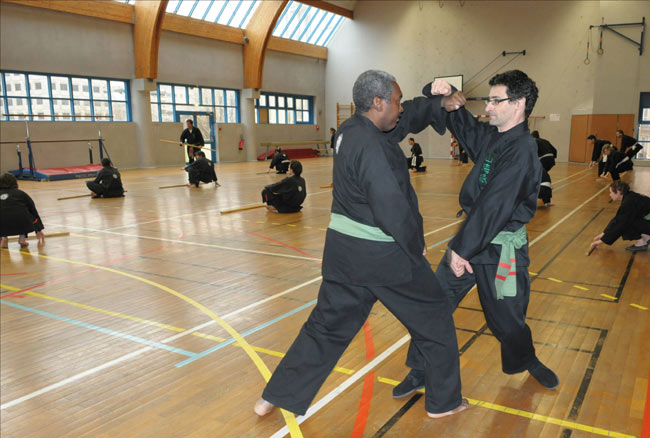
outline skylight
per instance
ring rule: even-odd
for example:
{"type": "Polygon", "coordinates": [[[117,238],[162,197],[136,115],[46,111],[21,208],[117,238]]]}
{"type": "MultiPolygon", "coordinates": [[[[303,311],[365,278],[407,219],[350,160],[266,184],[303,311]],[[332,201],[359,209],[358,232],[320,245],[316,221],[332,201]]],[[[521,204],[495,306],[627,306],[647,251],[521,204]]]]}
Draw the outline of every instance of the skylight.
{"type": "MultiPolygon", "coordinates": [[[[327,46],[336,32],[347,19],[341,16],[296,1],[290,0],[281,15],[273,31],[273,36],[279,37],[321,46],[327,46]]],[[[229,26],[245,29],[257,8],[262,0],[170,0],[167,5],[166,12],[229,26]]],[[[134,4],[136,0],[116,0],[128,4],[134,4]]]]}

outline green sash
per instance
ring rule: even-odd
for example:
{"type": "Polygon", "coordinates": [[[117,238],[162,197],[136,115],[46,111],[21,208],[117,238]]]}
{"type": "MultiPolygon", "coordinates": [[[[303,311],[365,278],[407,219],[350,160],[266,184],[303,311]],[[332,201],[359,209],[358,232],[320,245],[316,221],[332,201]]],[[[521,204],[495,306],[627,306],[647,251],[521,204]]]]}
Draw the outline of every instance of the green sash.
{"type": "Polygon", "coordinates": [[[643,218],[646,220],[650,220],[650,213],[643,218]]]}
{"type": "Polygon", "coordinates": [[[385,242],[394,242],[395,240],[390,236],[386,234],[379,228],[359,223],[343,215],[332,213],[329,228],[344,234],[354,237],[366,240],[385,242]]]}
{"type": "Polygon", "coordinates": [[[501,300],[505,297],[513,297],[517,295],[516,270],[516,265],[515,250],[524,246],[527,242],[527,238],[526,225],[514,232],[500,231],[490,243],[502,246],[495,280],[496,298],[501,300]]]}

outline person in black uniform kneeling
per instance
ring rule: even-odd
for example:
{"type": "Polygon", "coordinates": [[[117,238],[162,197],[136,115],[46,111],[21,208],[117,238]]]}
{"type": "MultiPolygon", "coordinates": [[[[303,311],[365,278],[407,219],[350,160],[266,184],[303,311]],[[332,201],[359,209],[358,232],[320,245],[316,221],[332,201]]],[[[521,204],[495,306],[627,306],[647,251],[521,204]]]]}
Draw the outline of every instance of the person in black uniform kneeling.
{"type": "Polygon", "coordinates": [[[610,186],[610,197],[612,201],[623,201],[615,216],[609,223],[603,232],[596,236],[591,244],[591,248],[597,247],[604,243],[611,246],[620,236],[623,240],[636,240],[635,244],[627,247],[626,250],[635,252],[648,250],[648,243],[650,240],[650,198],[644,195],[631,191],[629,185],[622,181],[618,180],[613,182],[610,186]]]}
{"type": "Polygon", "coordinates": [[[23,191],[18,189],[18,185],[16,177],[8,173],[4,173],[0,178],[0,230],[1,242],[0,246],[3,248],[8,248],[8,237],[18,235],[20,247],[24,248],[28,246],[26,238],[30,232],[35,232],[38,238],[39,244],[44,243],[43,224],[33,201],[29,195],[23,191]]]}
{"type": "Polygon", "coordinates": [[[216,187],[221,185],[217,182],[217,177],[214,168],[214,163],[206,158],[205,153],[200,151],[195,156],[196,160],[189,165],[184,170],[188,172],[189,187],[199,187],[200,182],[208,183],[215,182],[216,187]]]}
{"type": "Polygon", "coordinates": [[[266,186],[262,192],[262,198],[263,202],[267,203],[267,209],[274,212],[283,213],[290,213],[299,212],[306,197],[306,189],[305,180],[301,177],[302,171],[302,164],[296,160],[290,162],[289,171],[289,177],[277,183],[266,186]]]}
{"type": "Polygon", "coordinates": [[[271,173],[271,169],[275,168],[277,174],[286,174],[289,168],[290,161],[288,155],[282,151],[281,147],[277,147],[273,156],[267,173],[271,173]]]}
{"type": "Polygon", "coordinates": [[[110,159],[104,158],[101,162],[103,167],[97,174],[96,178],[92,181],[86,182],[87,187],[92,193],[92,198],[97,198],[102,197],[106,198],[123,197],[124,191],[119,170],[112,166],[110,159]]]}

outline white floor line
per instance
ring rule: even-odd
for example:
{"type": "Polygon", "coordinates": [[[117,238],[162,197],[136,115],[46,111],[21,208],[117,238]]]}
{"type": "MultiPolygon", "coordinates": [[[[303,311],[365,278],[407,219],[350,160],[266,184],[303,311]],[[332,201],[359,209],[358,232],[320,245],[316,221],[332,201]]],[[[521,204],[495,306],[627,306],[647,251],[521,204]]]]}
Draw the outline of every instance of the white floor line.
{"type": "MultiPolygon", "coordinates": [[[[46,393],[118,364],[138,356],[154,348],[150,347],[144,347],[115,359],[72,376],[28,394],[8,402],[0,405],[0,411],[12,407],[46,393]]],[[[222,316],[225,319],[259,306],[268,302],[279,298],[322,279],[323,278],[319,276],[284,291],[231,312],[222,316]]],[[[215,320],[210,320],[192,328],[172,336],[161,341],[161,343],[168,343],[214,324],[215,320]]]]}
{"type": "Polygon", "coordinates": [[[575,176],[583,173],[591,169],[589,168],[588,168],[581,171],[575,173],[564,178],[554,182],[554,184],[556,184],[571,178],[575,176]]]}
{"type": "MultiPolygon", "coordinates": [[[[297,422],[300,424],[312,416],[325,406],[349,387],[364,376],[408,341],[410,340],[410,336],[407,334],[389,347],[359,370],[309,408],[304,416],[300,416],[296,417],[297,422]]],[[[289,431],[287,426],[284,426],[269,438],[280,438],[285,436],[289,431]]]]}
{"type": "Polygon", "coordinates": [[[95,229],[69,225],[53,224],[48,221],[48,225],[64,228],[69,228],[114,235],[167,242],[186,245],[190,245],[217,249],[248,253],[262,255],[304,260],[315,261],[320,261],[322,260],[319,258],[293,255],[254,250],[241,248],[229,247],[225,246],[180,240],[146,236],[135,234],[114,232],[114,231],[95,229]]]}
{"type": "Polygon", "coordinates": [[[453,226],[464,221],[464,219],[459,219],[461,220],[456,220],[456,221],[444,226],[437,229],[424,234],[425,237],[435,233],[437,232],[453,226]]]}
{"type": "MultiPolygon", "coordinates": [[[[378,365],[395,351],[409,340],[409,335],[406,335],[358,371],[347,379],[316,403],[310,407],[305,416],[298,416],[297,419],[300,424],[316,413],[372,369],[378,365]]],[[[604,187],[565,216],[535,239],[529,245],[529,247],[533,245],[551,232],[588,203],[602,193],[608,187],[604,187]]],[[[284,426],[269,438],[283,438],[288,432],[288,428],[284,426]]]]}
{"type": "Polygon", "coordinates": [[[609,188],[609,186],[605,186],[595,194],[586,200],[581,204],[573,210],[566,215],[555,224],[549,228],[532,241],[530,242],[529,247],[533,245],[551,232],[565,221],[588,203],[598,196],[603,192],[609,188]]]}

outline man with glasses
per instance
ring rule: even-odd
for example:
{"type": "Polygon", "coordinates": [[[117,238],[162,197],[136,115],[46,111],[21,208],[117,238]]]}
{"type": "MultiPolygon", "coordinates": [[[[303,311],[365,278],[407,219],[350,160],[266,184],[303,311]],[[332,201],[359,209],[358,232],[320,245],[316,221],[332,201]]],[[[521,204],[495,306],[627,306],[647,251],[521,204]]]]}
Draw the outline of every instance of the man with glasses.
{"type": "MultiPolygon", "coordinates": [[[[494,76],[490,81],[491,88],[486,107],[490,123],[479,123],[474,115],[464,108],[465,99],[462,93],[449,91],[449,84],[439,79],[424,88],[423,93],[428,96],[444,94],[441,105],[434,117],[433,127],[440,133],[446,126],[465,148],[475,165],[465,180],[460,193],[460,204],[467,217],[456,236],[449,242],[447,251],[437,269],[436,274],[454,309],[476,284],[488,328],[501,344],[501,360],[503,373],[514,374],[527,371],[545,388],[554,389],[559,385],[559,378],[537,358],[530,329],[526,323],[526,314],[530,293],[528,240],[525,226],[535,214],[542,170],[537,154],[537,146],[528,129],[527,119],[532,111],[538,96],[538,90],[534,82],[522,71],[514,70],[494,76]]],[[[404,397],[423,387],[423,371],[425,365],[417,340],[411,342],[406,364],[412,369],[403,381],[393,389],[394,398],[404,397]]]]}

